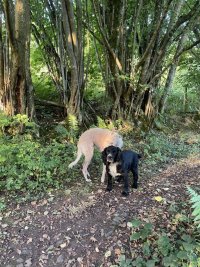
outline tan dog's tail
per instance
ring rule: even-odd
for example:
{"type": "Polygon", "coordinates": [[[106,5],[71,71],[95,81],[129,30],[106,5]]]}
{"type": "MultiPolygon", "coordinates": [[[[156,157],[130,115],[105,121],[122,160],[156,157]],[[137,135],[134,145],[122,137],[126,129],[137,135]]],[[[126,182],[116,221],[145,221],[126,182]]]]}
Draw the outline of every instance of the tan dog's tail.
{"type": "Polygon", "coordinates": [[[68,165],[68,168],[71,168],[77,164],[80,159],[82,155],[82,151],[79,149],[78,148],[77,154],[77,158],[74,160],[76,161],[74,161],[68,165]]]}

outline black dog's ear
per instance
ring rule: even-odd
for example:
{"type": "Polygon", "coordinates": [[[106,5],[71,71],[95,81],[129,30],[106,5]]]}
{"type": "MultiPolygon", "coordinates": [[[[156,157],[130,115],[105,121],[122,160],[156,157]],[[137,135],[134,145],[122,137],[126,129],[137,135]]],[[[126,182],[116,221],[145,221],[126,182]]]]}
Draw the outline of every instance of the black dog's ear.
{"type": "Polygon", "coordinates": [[[102,159],[104,164],[106,165],[107,159],[107,148],[105,148],[102,152],[102,159]]]}
{"type": "Polygon", "coordinates": [[[115,162],[117,162],[121,161],[121,150],[118,146],[117,148],[117,153],[115,158],[115,162]]]}

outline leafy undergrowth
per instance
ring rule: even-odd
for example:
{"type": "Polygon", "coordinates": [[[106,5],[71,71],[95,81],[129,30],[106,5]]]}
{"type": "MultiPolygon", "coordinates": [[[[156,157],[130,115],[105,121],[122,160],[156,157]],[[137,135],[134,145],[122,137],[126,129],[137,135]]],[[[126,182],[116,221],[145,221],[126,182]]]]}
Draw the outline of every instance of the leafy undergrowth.
{"type": "MultiPolygon", "coordinates": [[[[0,191],[6,193],[12,192],[12,196],[19,198],[23,201],[31,198],[34,191],[34,198],[40,197],[47,192],[56,189],[69,187],[81,173],[79,167],[69,171],[68,164],[76,157],[76,136],[79,134],[77,122],[71,119],[69,121],[69,127],[60,125],[55,127],[56,137],[45,142],[41,142],[37,135],[37,129],[35,124],[29,122],[25,115],[18,115],[14,117],[10,117],[0,114],[0,124],[1,128],[0,143],[0,191]]],[[[200,135],[191,131],[176,132],[170,135],[165,133],[153,130],[148,133],[144,133],[132,128],[129,124],[124,124],[119,130],[124,138],[124,148],[132,149],[141,154],[143,158],[140,163],[140,172],[142,177],[149,177],[161,171],[170,163],[178,159],[189,157],[199,153],[200,147],[200,135]]],[[[94,157],[90,169],[91,175],[95,177],[101,167],[101,156],[99,152],[95,151],[94,157]]],[[[108,125],[99,117],[98,122],[98,127],[111,127],[120,125],[119,121],[112,125],[108,125]]],[[[3,197],[0,202],[0,209],[5,207],[5,198],[3,197]]],[[[81,166],[81,162],[77,166],[81,166]]]]}
{"type": "MultiPolygon", "coordinates": [[[[127,258],[123,254],[119,259],[119,264],[114,266],[126,267],[130,267],[134,266],[139,267],[152,267],[156,266],[171,267],[193,267],[200,266],[200,228],[195,225],[193,218],[188,210],[189,206],[182,203],[178,205],[172,205],[169,209],[169,217],[168,224],[164,227],[160,228],[155,224],[135,219],[128,223],[128,226],[131,230],[130,241],[131,259],[127,258]]],[[[196,214],[196,219],[200,214],[200,210],[196,214]]],[[[199,201],[194,202],[199,205],[199,201]]],[[[192,198],[195,198],[194,194],[192,198]]]]}
{"type": "Polygon", "coordinates": [[[126,133],[127,127],[120,129],[125,141],[124,147],[133,149],[143,155],[139,167],[139,189],[134,191],[132,189],[128,198],[121,197],[122,185],[117,184],[111,193],[105,192],[105,185],[100,185],[100,175],[102,166],[100,153],[96,151],[89,170],[93,180],[92,186],[85,183],[80,170],[81,162],[76,167],[69,171],[66,166],[74,159],[76,152],[76,146],[69,141],[75,134],[64,129],[57,129],[58,137],[53,139],[43,142],[23,129],[21,119],[17,117],[18,123],[15,119],[5,120],[1,137],[0,154],[0,181],[2,196],[0,200],[0,209],[4,211],[0,215],[1,237],[0,244],[2,251],[0,258],[1,263],[15,266],[19,263],[26,266],[59,266],[71,266],[96,266],[109,267],[113,266],[128,267],[188,266],[197,267],[200,255],[199,246],[200,234],[198,226],[199,220],[199,190],[197,186],[199,181],[199,134],[193,131],[173,131],[167,134],[154,130],[146,134],[130,130],[126,133]],[[186,191],[186,185],[194,189],[190,194],[186,191]],[[6,133],[12,129],[17,134],[6,133]],[[27,202],[14,205],[16,200],[22,202],[27,202]],[[16,127],[20,130],[15,131],[16,127]]]}

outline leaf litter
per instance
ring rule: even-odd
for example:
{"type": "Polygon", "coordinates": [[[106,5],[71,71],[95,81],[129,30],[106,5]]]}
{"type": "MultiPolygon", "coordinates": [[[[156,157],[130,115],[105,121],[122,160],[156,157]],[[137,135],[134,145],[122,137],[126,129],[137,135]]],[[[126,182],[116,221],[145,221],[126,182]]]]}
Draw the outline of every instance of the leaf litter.
{"type": "Polygon", "coordinates": [[[140,177],[140,182],[138,190],[133,190],[127,198],[121,197],[122,184],[115,184],[112,192],[105,192],[106,185],[94,184],[91,192],[81,195],[76,193],[80,188],[87,185],[79,183],[77,190],[69,189],[64,195],[57,197],[55,193],[53,197],[36,201],[25,204],[12,205],[4,212],[0,216],[0,266],[4,266],[9,267],[13,266],[24,267],[52,266],[87,267],[100,266],[105,267],[117,264],[119,257],[125,253],[132,253],[130,246],[137,248],[137,243],[130,244],[130,224],[134,223],[137,227],[138,221],[132,221],[136,218],[145,222],[153,224],[155,229],[161,229],[165,227],[176,229],[177,220],[181,220],[181,216],[178,212],[173,223],[169,223],[169,207],[181,201],[187,201],[188,197],[185,187],[190,185],[195,186],[199,185],[200,165],[200,160],[197,158],[183,160],[176,164],[168,167],[157,175],[146,177],[140,177]]]}

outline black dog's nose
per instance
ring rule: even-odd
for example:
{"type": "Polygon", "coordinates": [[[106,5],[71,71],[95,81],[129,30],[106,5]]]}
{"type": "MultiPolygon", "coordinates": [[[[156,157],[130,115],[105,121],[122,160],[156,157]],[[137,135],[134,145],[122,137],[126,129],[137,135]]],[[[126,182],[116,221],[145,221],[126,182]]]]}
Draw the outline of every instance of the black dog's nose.
{"type": "Polygon", "coordinates": [[[107,158],[108,160],[112,160],[112,156],[110,155],[108,155],[107,158]]]}

